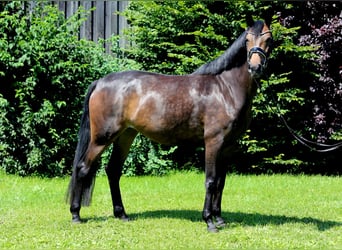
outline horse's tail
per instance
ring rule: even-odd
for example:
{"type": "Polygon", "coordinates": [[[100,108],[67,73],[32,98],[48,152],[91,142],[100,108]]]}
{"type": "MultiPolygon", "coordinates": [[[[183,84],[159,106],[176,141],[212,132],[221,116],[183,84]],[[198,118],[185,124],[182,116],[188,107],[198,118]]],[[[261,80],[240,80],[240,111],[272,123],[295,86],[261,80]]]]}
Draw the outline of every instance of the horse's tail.
{"type": "MultiPolygon", "coordinates": [[[[67,194],[66,201],[72,204],[77,189],[81,188],[81,200],[83,206],[89,206],[90,204],[95,181],[97,166],[91,166],[89,173],[85,176],[81,178],[83,179],[80,182],[78,175],[80,170],[79,165],[81,160],[84,156],[88,148],[90,140],[90,132],[89,109],[89,101],[90,97],[96,86],[97,80],[90,85],[86,96],[84,101],[83,112],[80,123],[80,128],[78,134],[78,141],[77,145],[74,159],[73,164],[73,170],[67,194]]],[[[97,162],[93,163],[97,165],[97,162]]]]}

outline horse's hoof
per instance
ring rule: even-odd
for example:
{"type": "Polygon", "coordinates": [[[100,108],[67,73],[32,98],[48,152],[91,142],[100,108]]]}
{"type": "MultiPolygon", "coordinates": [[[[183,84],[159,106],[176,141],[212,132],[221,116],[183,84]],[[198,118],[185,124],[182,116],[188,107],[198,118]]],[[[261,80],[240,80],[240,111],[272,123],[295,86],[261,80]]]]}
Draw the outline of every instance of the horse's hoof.
{"type": "Polygon", "coordinates": [[[74,224],[80,224],[81,222],[81,220],[79,220],[73,219],[72,222],[74,224]]]}
{"type": "Polygon", "coordinates": [[[215,226],[218,228],[224,228],[226,226],[226,222],[220,217],[219,216],[216,220],[215,226]]]}
{"type": "Polygon", "coordinates": [[[121,215],[123,216],[117,217],[117,218],[124,222],[128,222],[132,220],[126,215],[121,215]]]}
{"type": "Polygon", "coordinates": [[[217,233],[218,231],[218,229],[215,224],[211,221],[209,222],[207,222],[207,228],[208,232],[213,233],[217,233]]]}
{"type": "Polygon", "coordinates": [[[73,224],[77,224],[81,223],[81,220],[80,216],[73,216],[72,218],[72,222],[73,224]]]}
{"type": "Polygon", "coordinates": [[[120,214],[115,213],[114,216],[116,218],[122,221],[127,222],[131,220],[125,213],[118,215],[120,214]]]}
{"type": "Polygon", "coordinates": [[[209,227],[209,224],[207,229],[209,233],[218,233],[219,232],[218,228],[214,225],[210,225],[209,227]]]}
{"type": "Polygon", "coordinates": [[[123,217],[125,218],[121,218],[121,221],[126,222],[128,222],[132,220],[128,217],[123,217]]]}

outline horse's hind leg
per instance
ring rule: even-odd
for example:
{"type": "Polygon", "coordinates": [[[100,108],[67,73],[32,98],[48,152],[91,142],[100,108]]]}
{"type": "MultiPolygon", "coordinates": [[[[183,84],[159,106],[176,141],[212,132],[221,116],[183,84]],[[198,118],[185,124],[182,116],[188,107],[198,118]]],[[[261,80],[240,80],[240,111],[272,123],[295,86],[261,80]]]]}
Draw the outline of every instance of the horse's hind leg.
{"type": "Polygon", "coordinates": [[[71,210],[75,210],[80,209],[80,205],[81,201],[87,207],[90,203],[94,179],[98,168],[98,164],[97,160],[98,158],[105,148],[105,145],[99,145],[91,141],[88,146],[88,148],[84,156],[80,160],[76,167],[77,168],[74,172],[75,176],[74,180],[79,184],[75,186],[74,194],[75,193],[71,208],[71,210]]]}
{"type": "MultiPolygon", "coordinates": [[[[72,181],[69,185],[69,190],[72,189],[72,197],[70,203],[70,211],[72,215],[72,222],[76,223],[80,223],[81,221],[80,214],[82,190],[82,184],[78,178],[73,176],[72,181]]],[[[74,171],[73,175],[77,175],[76,171],[75,173],[74,171]]]]}
{"type": "Polygon", "coordinates": [[[72,188],[72,196],[71,202],[70,211],[72,215],[72,221],[77,223],[81,221],[80,215],[81,203],[86,206],[90,204],[95,176],[96,175],[97,165],[96,160],[106,146],[100,146],[91,142],[90,142],[87,150],[85,155],[81,158],[74,171],[71,184],[72,188]]]}
{"type": "Polygon", "coordinates": [[[122,167],[128,154],[131,145],[134,139],[138,132],[132,129],[128,129],[115,140],[113,149],[110,160],[106,168],[106,172],[107,174],[111,192],[113,207],[114,217],[124,220],[128,220],[128,217],[126,213],[123,205],[119,183],[122,172],[122,167]]]}

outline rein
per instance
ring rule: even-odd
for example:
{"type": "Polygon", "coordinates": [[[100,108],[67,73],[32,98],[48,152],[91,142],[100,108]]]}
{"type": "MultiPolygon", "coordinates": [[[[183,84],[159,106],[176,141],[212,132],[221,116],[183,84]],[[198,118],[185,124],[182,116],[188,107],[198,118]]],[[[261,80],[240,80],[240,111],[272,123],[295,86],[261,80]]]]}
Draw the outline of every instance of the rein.
{"type": "MultiPolygon", "coordinates": [[[[299,142],[303,145],[314,151],[323,153],[335,150],[341,147],[342,146],[342,142],[341,142],[334,144],[327,144],[315,142],[307,139],[300,135],[293,129],[289,126],[286,120],[282,114],[281,115],[280,109],[274,96],[273,92],[271,92],[271,96],[272,100],[276,105],[276,106],[278,113],[276,114],[280,121],[282,121],[293,137],[299,142]]],[[[255,81],[259,87],[260,86],[260,82],[259,84],[255,79],[255,81]]],[[[269,87],[269,82],[267,79],[267,83],[269,87]]]]}

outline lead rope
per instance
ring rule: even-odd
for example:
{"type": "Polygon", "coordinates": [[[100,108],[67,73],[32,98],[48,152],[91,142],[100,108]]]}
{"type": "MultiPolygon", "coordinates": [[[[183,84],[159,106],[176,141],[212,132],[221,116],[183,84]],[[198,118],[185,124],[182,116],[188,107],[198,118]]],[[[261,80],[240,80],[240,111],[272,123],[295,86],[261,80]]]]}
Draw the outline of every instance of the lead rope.
{"type": "MultiPolygon", "coordinates": [[[[272,92],[271,93],[271,98],[277,109],[278,113],[276,114],[279,119],[279,120],[283,122],[290,133],[295,139],[303,145],[314,151],[319,152],[327,152],[335,150],[342,146],[342,142],[341,142],[334,144],[325,144],[316,142],[309,140],[298,134],[295,130],[290,127],[280,111],[280,109],[274,96],[272,92]],[[320,149],[316,147],[320,147],[325,149],[320,149]]],[[[260,90],[260,83],[259,83],[255,80],[260,90]]],[[[269,88],[269,82],[267,79],[267,84],[269,88]]],[[[269,106],[270,110],[273,110],[270,108],[269,106]]]]}

